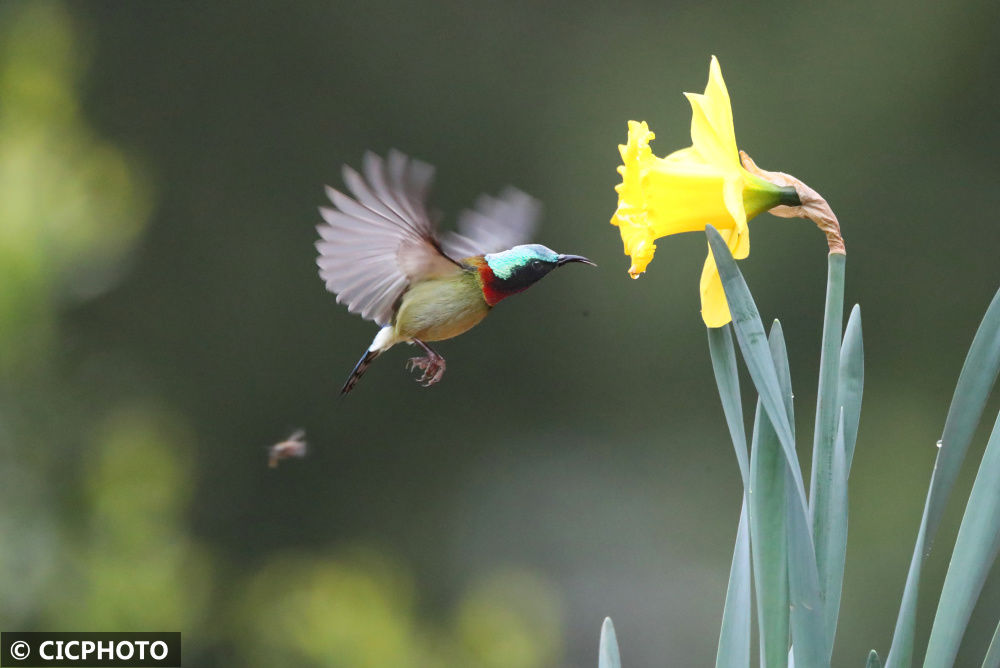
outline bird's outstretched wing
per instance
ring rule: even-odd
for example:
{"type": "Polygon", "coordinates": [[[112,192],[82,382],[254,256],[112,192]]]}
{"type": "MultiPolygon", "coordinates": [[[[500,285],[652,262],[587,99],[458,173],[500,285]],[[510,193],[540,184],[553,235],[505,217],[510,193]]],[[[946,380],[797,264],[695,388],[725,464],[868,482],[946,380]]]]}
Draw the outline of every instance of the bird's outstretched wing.
{"type": "Polygon", "coordinates": [[[513,187],[507,187],[496,197],[481,195],[477,200],[472,210],[465,210],[459,214],[456,232],[446,234],[442,240],[441,245],[447,255],[457,260],[478,255],[501,251],[530,241],[541,215],[541,205],[538,200],[513,187]]]}
{"type": "Polygon", "coordinates": [[[418,279],[460,271],[460,266],[444,254],[434,232],[434,225],[424,203],[433,178],[434,167],[392,150],[385,160],[369,151],[363,158],[363,176],[346,165],[343,171],[344,180],[354,199],[328,186],[327,193],[335,208],[323,207],[319,211],[326,222],[316,227],[322,239],[317,242],[319,272],[329,291],[337,294],[337,302],[346,303],[349,310],[384,326],[391,322],[395,304],[410,282],[418,279]]]}

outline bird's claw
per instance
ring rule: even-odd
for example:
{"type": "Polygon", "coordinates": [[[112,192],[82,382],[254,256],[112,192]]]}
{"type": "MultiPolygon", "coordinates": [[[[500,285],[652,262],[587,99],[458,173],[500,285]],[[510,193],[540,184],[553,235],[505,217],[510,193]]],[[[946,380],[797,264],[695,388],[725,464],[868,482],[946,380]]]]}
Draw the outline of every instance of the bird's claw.
{"type": "Polygon", "coordinates": [[[423,374],[416,380],[424,387],[428,387],[440,381],[445,371],[446,366],[445,359],[440,356],[411,357],[407,364],[408,370],[423,369],[423,374]]]}

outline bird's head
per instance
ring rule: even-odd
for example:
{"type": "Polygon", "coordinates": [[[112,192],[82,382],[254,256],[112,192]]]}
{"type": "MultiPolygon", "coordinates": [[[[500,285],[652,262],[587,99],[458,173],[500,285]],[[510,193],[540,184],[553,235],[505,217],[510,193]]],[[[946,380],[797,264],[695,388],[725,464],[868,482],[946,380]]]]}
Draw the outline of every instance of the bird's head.
{"type": "Polygon", "coordinates": [[[525,290],[557,267],[573,262],[580,262],[593,266],[597,266],[585,257],[574,255],[560,254],[540,244],[518,245],[505,251],[485,255],[483,264],[480,268],[484,294],[488,303],[493,305],[508,296],[525,290]]]}

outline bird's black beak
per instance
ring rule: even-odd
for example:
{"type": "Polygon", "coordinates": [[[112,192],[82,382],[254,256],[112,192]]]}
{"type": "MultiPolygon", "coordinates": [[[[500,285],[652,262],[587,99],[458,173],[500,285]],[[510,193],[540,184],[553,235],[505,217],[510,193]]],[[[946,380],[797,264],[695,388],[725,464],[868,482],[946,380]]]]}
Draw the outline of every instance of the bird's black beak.
{"type": "Polygon", "coordinates": [[[596,264],[583,256],[565,254],[567,255],[558,255],[557,266],[561,266],[568,263],[575,262],[580,262],[592,266],[597,266],[596,264]]]}

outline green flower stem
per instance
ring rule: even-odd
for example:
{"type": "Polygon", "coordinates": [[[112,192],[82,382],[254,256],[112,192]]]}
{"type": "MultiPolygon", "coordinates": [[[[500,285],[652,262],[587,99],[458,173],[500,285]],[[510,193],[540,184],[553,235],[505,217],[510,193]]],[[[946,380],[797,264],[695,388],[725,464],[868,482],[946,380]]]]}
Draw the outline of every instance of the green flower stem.
{"type": "MultiPolygon", "coordinates": [[[[836,556],[844,548],[831,543],[830,525],[834,522],[833,493],[834,476],[833,471],[834,447],[838,424],[838,393],[841,339],[843,323],[844,283],[846,255],[830,254],[828,258],[828,274],[817,400],[809,499],[813,534],[822,599],[828,601],[830,585],[836,578],[836,556]]],[[[833,638],[829,637],[829,647],[833,645],[833,638]]]]}

